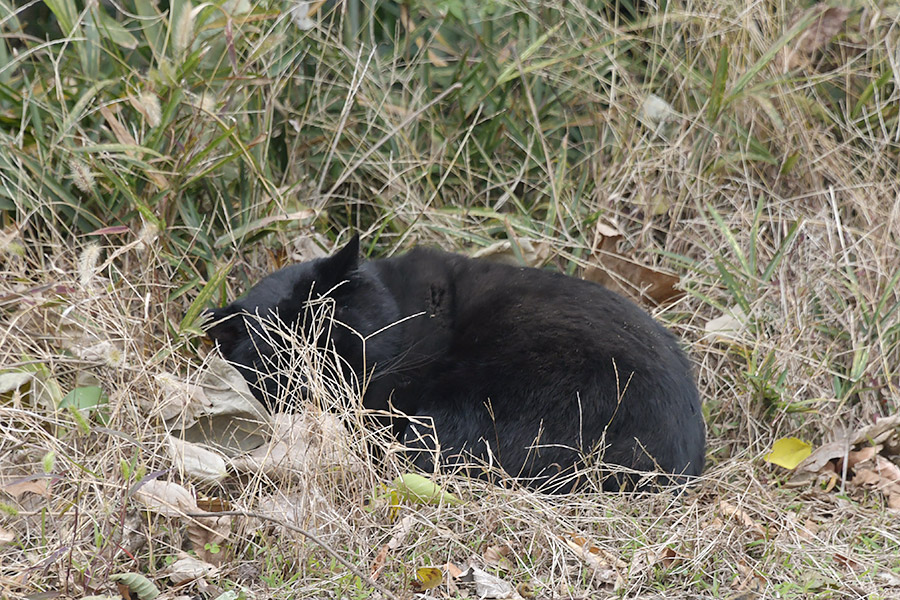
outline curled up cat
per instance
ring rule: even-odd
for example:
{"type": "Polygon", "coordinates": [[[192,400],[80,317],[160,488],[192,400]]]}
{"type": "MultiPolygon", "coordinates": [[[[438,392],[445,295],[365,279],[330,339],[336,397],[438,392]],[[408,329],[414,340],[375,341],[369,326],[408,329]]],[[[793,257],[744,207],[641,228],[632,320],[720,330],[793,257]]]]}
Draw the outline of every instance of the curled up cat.
{"type": "Polygon", "coordinates": [[[360,261],[358,236],[347,245],[329,257],[288,266],[262,279],[246,295],[226,307],[212,310],[208,335],[216,342],[225,358],[237,366],[259,400],[271,409],[283,398],[301,398],[305,387],[287,373],[280,347],[264,329],[275,322],[298,335],[310,335],[310,312],[324,300],[334,303],[330,324],[314,335],[316,344],[340,357],[346,375],[365,383],[363,407],[397,414],[392,427],[417,467],[430,472],[437,457],[442,467],[489,463],[529,486],[560,492],[574,490],[584,479],[603,479],[603,489],[654,489],[667,484],[681,484],[700,474],[704,465],[705,427],[690,364],[674,336],[632,302],[599,285],[551,271],[513,266],[419,247],[395,258],[360,261]]]}

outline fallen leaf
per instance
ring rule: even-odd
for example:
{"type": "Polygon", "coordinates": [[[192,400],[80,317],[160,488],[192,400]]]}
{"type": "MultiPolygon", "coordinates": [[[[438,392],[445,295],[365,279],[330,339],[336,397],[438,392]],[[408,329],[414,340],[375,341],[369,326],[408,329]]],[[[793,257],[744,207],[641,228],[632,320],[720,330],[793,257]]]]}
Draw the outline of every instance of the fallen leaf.
{"type": "Polygon", "coordinates": [[[797,466],[797,471],[805,471],[814,473],[818,473],[833,460],[845,457],[848,453],[848,443],[845,439],[826,443],[815,450],[797,466]]]}
{"type": "Polygon", "coordinates": [[[118,583],[126,587],[126,592],[129,590],[137,594],[139,600],[152,600],[159,596],[161,592],[148,578],[138,573],[128,572],[130,573],[121,573],[109,575],[109,579],[118,583]]]}
{"type": "Polygon", "coordinates": [[[834,555],[835,561],[836,563],[844,566],[852,570],[857,571],[863,569],[862,565],[857,561],[847,554],[840,553],[836,552],[834,555]]]}
{"type": "Polygon", "coordinates": [[[640,117],[643,122],[652,128],[656,129],[663,125],[675,117],[678,114],[670,104],[660,97],[650,93],[644,100],[641,105],[640,112],[640,117]]]}
{"type": "Polygon", "coordinates": [[[614,554],[591,544],[584,538],[575,534],[568,534],[560,537],[567,547],[573,551],[586,563],[593,568],[595,578],[607,584],[613,584],[615,590],[623,580],[619,572],[627,568],[627,564],[614,554]]]}
{"type": "Polygon", "coordinates": [[[249,452],[232,460],[231,465],[236,470],[251,473],[262,473],[279,478],[292,478],[300,474],[314,472],[329,472],[338,475],[358,471],[363,468],[356,455],[349,451],[346,429],[334,414],[309,407],[301,413],[278,413],[274,418],[271,437],[268,442],[249,452]]]}
{"type": "Polygon", "coordinates": [[[23,494],[30,493],[39,495],[49,499],[50,495],[50,486],[52,482],[47,476],[41,475],[32,475],[12,482],[0,487],[4,491],[18,500],[23,494]]]}
{"type": "Polygon", "coordinates": [[[187,476],[205,483],[215,483],[227,477],[227,470],[225,460],[220,455],[197,444],[185,441],[169,435],[168,440],[168,446],[169,454],[179,472],[187,476]]]}
{"type": "Polygon", "coordinates": [[[10,371],[8,372],[0,373],[0,394],[6,393],[15,390],[32,380],[34,376],[34,373],[15,371],[10,371]]]}
{"type": "Polygon", "coordinates": [[[900,491],[896,491],[898,492],[893,492],[888,495],[888,509],[895,511],[900,511],[900,491]]]}
{"type": "Polygon", "coordinates": [[[799,67],[807,63],[815,53],[822,51],[831,40],[841,31],[850,12],[849,8],[840,6],[830,7],[824,3],[818,3],[797,16],[791,26],[813,13],[820,13],[819,17],[814,20],[795,40],[792,47],[787,47],[781,50],[782,63],[785,71],[799,67]]]}
{"type": "Polygon", "coordinates": [[[187,536],[191,543],[191,547],[200,559],[213,565],[222,565],[226,557],[225,553],[221,551],[221,545],[228,540],[232,530],[232,515],[223,515],[218,517],[193,517],[189,523],[187,529],[187,536]]]}
{"type": "Polygon", "coordinates": [[[475,585],[476,595],[480,598],[508,598],[514,594],[514,589],[511,584],[486,572],[474,567],[470,567],[473,581],[475,585]]]}
{"type": "Polygon", "coordinates": [[[0,544],[6,544],[15,541],[15,534],[12,532],[2,528],[0,528],[0,544]]]}
{"type": "Polygon", "coordinates": [[[191,512],[199,512],[193,497],[188,490],[176,483],[154,479],[137,483],[133,494],[136,501],[142,504],[147,510],[161,514],[168,517],[176,517],[191,512]]]}
{"type": "Polygon", "coordinates": [[[170,430],[179,430],[179,437],[189,442],[212,444],[220,451],[230,456],[259,447],[266,441],[265,433],[272,422],[272,417],[250,391],[245,379],[234,367],[218,356],[212,356],[209,361],[198,386],[169,387],[180,396],[173,404],[177,405],[187,398],[187,402],[174,418],[166,422],[170,430]]]}
{"type": "Polygon", "coordinates": [[[874,424],[864,427],[856,432],[851,441],[853,445],[865,443],[873,445],[882,443],[897,432],[893,430],[900,428],[900,414],[893,415],[879,418],[874,424]]]}
{"type": "Polygon", "coordinates": [[[722,500],[717,503],[720,510],[725,516],[737,521],[744,526],[747,531],[760,539],[765,539],[767,535],[766,529],[750,517],[748,513],[726,501],[722,500]]]}
{"type": "Polygon", "coordinates": [[[521,266],[542,267],[551,257],[551,247],[543,242],[533,242],[526,238],[518,238],[514,241],[504,240],[496,242],[475,252],[472,258],[487,258],[493,261],[521,266]]]}
{"type": "Polygon", "coordinates": [[[794,437],[778,439],[773,445],[771,452],[764,457],[764,461],[789,469],[793,470],[812,453],[811,444],[794,437]]]}
{"type": "Polygon", "coordinates": [[[444,567],[449,576],[453,578],[457,578],[461,576],[463,572],[459,567],[452,563],[448,562],[444,567]]]}
{"type": "Polygon", "coordinates": [[[176,585],[198,579],[202,577],[213,575],[217,572],[217,568],[213,565],[188,555],[183,555],[165,569],[165,573],[169,578],[172,583],[176,585]]]}
{"type": "Polygon", "coordinates": [[[434,567],[421,567],[416,570],[416,580],[418,591],[425,591],[436,587],[441,584],[443,577],[443,573],[441,569],[434,567]]]}
{"type": "Polygon", "coordinates": [[[879,454],[882,449],[882,445],[878,445],[874,446],[870,446],[857,451],[852,451],[847,454],[847,467],[850,469],[854,469],[857,465],[871,461],[879,454]]]}
{"type": "Polygon", "coordinates": [[[406,473],[395,479],[391,486],[398,494],[400,499],[416,504],[445,504],[458,505],[462,502],[454,495],[445,491],[439,486],[424,476],[413,473],[406,473]]]}
{"type": "Polygon", "coordinates": [[[390,551],[389,545],[385,543],[376,555],[370,566],[370,576],[373,580],[377,579],[384,567],[385,563],[390,551]]]}
{"type": "Polygon", "coordinates": [[[527,582],[522,582],[516,585],[516,592],[523,598],[533,598],[537,595],[533,585],[527,582]]]}
{"type": "Polygon", "coordinates": [[[660,305],[682,296],[683,292],[674,288],[680,282],[678,277],[639,264],[618,252],[618,242],[623,236],[614,223],[600,219],[596,222],[592,250],[592,261],[596,264],[586,267],[583,277],[587,280],[593,281],[622,294],[660,305]]]}
{"type": "Polygon", "coordinates": [[[499,566],[507,570],[511,567],[510,559],[509,558],[512,553],[512,549],[507,545],[493,545],[486,548],[483,554],[483,558],[486,564],[493,566],[499,566]]]}
{"type": "Polygon", "coordinates": [[[728,310],[722,315],[707,322],[704,328],[705,332],[718,340],[728,342],[737,341],[741,339],[746,329],[747,319],[743,311],[739,306],[728,310]]]}
{"type": "Polygon", "coordinates": [[[634,297],[650,302],[655,305],[662,305],[675,300],[683,296],[684,292],[675,288],[681,279],[677,276],[644,266],[622,256],[610,255],[595,259],[599,266],[591,266],[585,270],[584,279],[598,283],[612,290],[627,296],[634,297]]]}

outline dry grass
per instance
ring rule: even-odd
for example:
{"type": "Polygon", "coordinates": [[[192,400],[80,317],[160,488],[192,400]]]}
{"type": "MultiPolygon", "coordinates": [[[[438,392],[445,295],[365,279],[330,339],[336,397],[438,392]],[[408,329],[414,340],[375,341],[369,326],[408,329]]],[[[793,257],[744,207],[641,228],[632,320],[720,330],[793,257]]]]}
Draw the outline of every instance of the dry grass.
{"type": "MultiPolygon", "coordinates": [[[[114,573],[143,573],[168,595],[356,598],[388,593],[410,598],[417,567],[474,564],[514,584],[530,583],[539,598],[703,598],[744,597],[891,598],[900,587],[900,537],[884,496],[846,481],[831,489],[782,487],[787,472],[762,461],[776,439],[794,435],[817,445],[898,410],[900,201],[896,8],[858,2],[837,37],[785,71],[775,48],[796,11],[763,3],[681,2],[639,24],[612,25],[587,3],[496,3],[496,29],[454,21],[424,7],[415,15],[423,46],[394,19],[379,13],[386,33],[345,16],[311,34],[299,34],[284,17],[235,22],[238,77],[222,77],[216,21],[195,24],[197,61],[176,84],[166,78],[157,56],[145,70],[119,61],[93,99],[88,76],[65,78],[85,60],[72,48],[42,47],[14,64],[49,82],[38,90],[12,71],[6,75],[0,168],[3,210],[0,235],[0,377],[22,372],[29,381],[0,395],[0,596],[115,594],[114,573]],[[685,339],[697,370],[709,432],[708,469],[701,482],[682,495],[581,494],[557,498],[442,474],[437,478],[461,505],[390,504],[383,486],[405,469],[396,454],[372,457],[362,429],[332,442],[346,461],[334,468],[236,474],[209,484],[180,472],[170,452],[163,407],[172,399],[171,382],[199,382],[209,351],[184,313],[233,297],[263,273],[309,253],[313,230],[322,246],[359,229],[373,256],[424,243],[470,253],[508,239],[512,258],[577,273],[597,263],[597,222],[619,229],[617,251],[645,265],[676,272],[685,295],[654,313],[685,339]],[[197,549],[197,520],[146,513],[136,494],[151,480],[177,482],[198,495],[227,501],[232,510],[270,514],[275,522],[234,515],[220,540],[197,549]],[[188,549],[219,569],[179,588],[166,577],[166,568],[188,549]],[[95,411],[59,407],[65,393],[97,385],[109,400],[95,411]],[[732,341],[706,332],[707,322],[736,307],[745,316],[732,341]],[[672,111],[660,126],[637,119],[650,92],[662,98],[672,111]],[[126,97],[150,89],[162,100],[161,124],[135,107],[126,97]],[[98,107],[116,107],[141,153],[128,146],[98,107]],[[375,586],[333,559],[335,553],[367,575],[381,562],[375,586]],[[372,52],[368,37],[391,36],[397,50],[372,52]],[[123,224],[130,230],[87,237],[94,228],[123,224]],[[729,49],[721,88],[715,83],[723,46],[729,49]],[[290,527],[315,533],[317,544],[290,527]]],[[[322,395],[346,405],[353,392],[345,382],[323,381],[322,395]]],[[[446,581],[428,596],[455,597],[446,581]]]]}

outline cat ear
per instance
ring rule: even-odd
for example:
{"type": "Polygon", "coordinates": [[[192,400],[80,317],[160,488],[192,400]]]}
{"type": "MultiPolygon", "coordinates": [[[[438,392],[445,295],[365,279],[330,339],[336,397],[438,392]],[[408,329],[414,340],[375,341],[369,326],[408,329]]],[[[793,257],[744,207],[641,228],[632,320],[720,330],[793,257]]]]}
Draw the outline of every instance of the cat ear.
{"type": "Polygon", "coordinates": [[[345,246],[328,259],[329,270],[331,275],[341,279],[346,278],[359,266],[359,251],[360,241],[358,232],[345,246]]]}
{"type": "Polygon", "coordinates": [[[210,325],[206,329],[207,336],[213,341],[218,343],[223,353],[227,354],[229,350],[235,346],[241,337],[246,336],[246,326],[242,317],[236,316],[239,311],[232,304],[223,308],[206,309],[203,314],[206,318],[206,323],[210,325]]]}

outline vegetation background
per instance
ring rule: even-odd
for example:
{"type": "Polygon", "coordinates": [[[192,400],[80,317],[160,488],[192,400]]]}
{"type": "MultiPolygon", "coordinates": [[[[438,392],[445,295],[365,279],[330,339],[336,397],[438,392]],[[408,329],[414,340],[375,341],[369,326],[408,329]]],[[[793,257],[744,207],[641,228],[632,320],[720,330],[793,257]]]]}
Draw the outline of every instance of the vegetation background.
{"type": "Polygon", "coordinates": [[[474,593],[454,570],[470,563],[510,586],[493,597],[590,598],[891,598],[900,588],[898,431],[855,433],[898,410],[900,231],[900,9],[894,1],[852,0],[832,6],[791,1],[681,0],[636,6],[596,0],[429,0],[290,3],[279,0],[156,3],[152,0],[1,2],[0,15],[0,594],[4,597],[80,597],[92,594],[247,598],[456,596],[474,593]],[[385,485],[403,469],[395,457],[374,465],[358,440],[337,440],[363,469],[305,469],[198,479],[173,452],[161,406],[201,378],[210,351],[199,333],[200,309],[232,299],[267,271],[329,249],[361,231],[368,255],[382,257],[420,243],[588,276],[631,294],[685,339],[696,368],[708,425],[708,470],[702,482],[681,496],[593,494],[557,498],[450,476],[436,477],[461,503],[417,501],[385,485]],[[836,439],[842,449],[797,476],[763,460],[777,440],[794,437],[821,449],[836,439]],[[170,482],[189,492],[188,503],[168,513],[139,498],[150,482],[170,482]],[[226,506],[269,516],[267,521],[231,514],[207,522],[183,515],[226,506]],[[201,563],[193,577],[173,574],[189,558],[201,563]]]}

